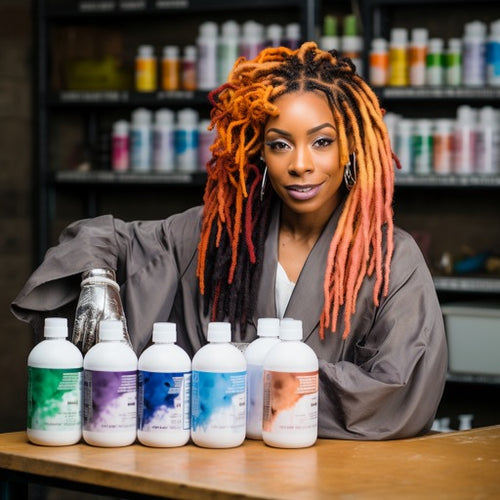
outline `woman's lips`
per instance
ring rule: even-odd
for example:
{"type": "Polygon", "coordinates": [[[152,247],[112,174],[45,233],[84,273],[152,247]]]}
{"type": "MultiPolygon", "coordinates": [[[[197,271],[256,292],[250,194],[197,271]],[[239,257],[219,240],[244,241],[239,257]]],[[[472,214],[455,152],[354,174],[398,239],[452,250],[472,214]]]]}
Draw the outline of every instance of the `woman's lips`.
{"type": "Polygon", "coordinates": [[[316,196],[320,189],[321,185],[317,184],[318,185],[292,185],[286,186],[287,191],[292,198],[297,200],[304,201],[308,200],[316,196]]]}

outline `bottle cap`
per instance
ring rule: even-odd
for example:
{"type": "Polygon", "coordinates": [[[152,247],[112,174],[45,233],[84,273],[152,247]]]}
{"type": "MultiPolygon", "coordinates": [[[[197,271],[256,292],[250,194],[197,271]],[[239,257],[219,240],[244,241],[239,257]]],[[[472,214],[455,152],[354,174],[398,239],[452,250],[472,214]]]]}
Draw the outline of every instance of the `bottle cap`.
{"type": "Polygon", "coordinates": [[[291,23],[286,25],[285,30],[285,34],[286,38],[292,40],[296,40],[300,39],[301,34],[300,33],[300,24],[298,23],[291,23]]]}
{"type": "Polygon", "coordinates": [[[218,33],[218,27],[217,23],[209,21],[202,23],[199,28],[199,33],[202,38],[208,38],[217,39],[218,33]]]}
{"type": "Polygon", "coordinates": [[[424,45],[427,43],[428,35],[428,30],[425,28],[414,28],[411,32],[411,38],[412,44],[417,45],[424,45]]]}
{"type": "Polygon", "coordinates": [[[283,28],[281,25],[277,24],[270,24],[266,29],[266,39],[275,41],[280,40],[280,42],[283,35],[283,28]]]}
{"type": "Polygon", "coordinates": [[[119,320],[102,320],[99,325],[99,337],[100,341],[109,340],[122,340],[124,337],[123,327],[123,323],[119,320]]]}
{"type": "Polygon", "coordinates": [[[116,135],[128,135],[129,129],[129,125],[128,121],[124,120],[119,120],[113,123],[113,134],[116,135]]]}
{"type": "Polygon", "coordinates": [[[110,269],[100,268],[97,268],[89,270],[83,272],[82,275],[82,280],[89,279],[87,278],[101,277],[113,280],[115,280],[115,273],[114,271],[110,269]]]}
{"type": "Polygon", "coordinates": [[[193,109],[189,108],[185,108],[179,111],[178,112],[177,117],[179,125],[185,125],[198,126],[198,118],[199,116],[197,111],[193,109]]]}
{"type": "Polygon", "coordinates": [[[140,57],[149,58],[154,56],[154,49],[152,45],[142,45],[138,47],[138,56],[140,57]]]}
{"type": "Polygon", "coordinates": [[[231,326],[229,322],[209,322],[208,326],[207,339],[210,342],[231,342],[231,326]]]}
{"type": "Polygon", "coordinates": [[[393,28],[391,31],[391,44],[397,44],[406,45],[408,36],[408,31],[404,28],[393,28]]]}
{"type": "Polygon", "coordinates": [[[374,52],[386,52],[387,50],[388,43],[386,42],[388,41],[383,38],[374,38],[371,44],[373,53],[374,52]]]}
{"type": "Polygon", "coordinates": [[[323,24],[323,35],[326,36],[337,36],[337,19],[335,16],[331,15],[327,15],[324,17],[323,24]]]}
{"type": "Polygon", "coordinates": [[[177,336],[176,328],[176,324],[171,322],[158,322],[153,324],[153,328],[152,339],[154,343],[172,343],[176,342],[177,336]]]}
{"type": "Polygon", "coordinates": [[[431,53],[442,53],[443,51],[444,43],[443,39],[437,38],[431,38],[428,43],[428,51],[431,53]]]}
{"type": "Polygon", "coordinates": [[[188,61],[195,61],[196,59],[196,47],[192,45],[189,45],[184,47],[184,59],[188,61]]]}
{"type": "Polygon", "coordinates": [[[280,322],[278,318],[258,318],[257,335],[260,337],[278,337],[280,329],[280,322]]]}
{"type": "Polygon", "coordinates": [[[234,20],[228,20],[222,24],[222,37],[233,38],[238,38],[240,30],[239,24],[234,20]]]}
{"type": "Polygon", "coordinates": [[[143,124],[143,125],[147,124],[149,125],[151,121],[151,111],[145,108],[138,108],[132,112],[132,120],[134,124],[143,124]]]}
{"type": "Polygon", "coordinates": [[[163,58],[166,59],[170,59],[175,60],[179,58],[179,46],[170,45],[169,46],[165,46],[163,49],[163,58]]]}
{"type": "Polygon", "coordinates": [[[68,335],[67,319],[58,317],[51,317],[45,319],[44,326],[44,337],[49,338],[66,338],[68,335]]]}
{"type": "Polygon", "coordinates": [[[448,45],[449,51],[454,52],[459,52],[461,49],[462,43],[460,39],[456,38],[450,38],[448,41],[448,45]]]}
{"type": "Polygon", "coordinates": [[[167,125],[171,125],[173,126],[175,119],[175,115],[173,111],[169,109],[165,108],[160,108],[162,109],[157,110],[155,114],[155,120],[157,124],[167,125]]]}
{"type": "Polygon", "coordinates": [[[280,331],[279,338],[282,340],[302,340],[303,336],[302,325],[302,321],[289,318],[284,318],[280,323],[280,331]]]}

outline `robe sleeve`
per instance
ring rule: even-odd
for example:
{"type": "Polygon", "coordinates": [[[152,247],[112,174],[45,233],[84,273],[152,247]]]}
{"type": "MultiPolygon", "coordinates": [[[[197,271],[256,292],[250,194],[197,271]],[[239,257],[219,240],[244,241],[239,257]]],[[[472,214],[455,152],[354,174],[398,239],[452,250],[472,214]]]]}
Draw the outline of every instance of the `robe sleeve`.
{"type": "MultiPolygon", "coordinates": [[[[62,232],[57,245],[48,250],[42,263],[30,277],[11,305],[11,309],[16,317],[31,324],[38,339],[42,336],[44,318],[48,316],[67,316],[71,330],[80,290],[81,273],[89,269],[103,267],[115,270],[134,348],[138,351],[143,348],[150,333],[152,324],[158,317],[167,318],[176,293],[180,269],[183,265],[183,248],[196,240],[198,222],[197,209],[191,209],[192,217],[173,216],[163,221],[149,221],[125,222],[108,215],[73,223],[62,232]],[[191,235],[187,242],[182,240],[186,235],[191,235]]],[[[190,252],[191,257],[195,250],[191,247],[190,252]]]]}
{"type": "MultiPolygon", "coordinates": [[[[403,232],[395,233],[395,250],[392,262],[389,293],[375,310],[374,318],[366,334],[361,335],[354,348],[354,360],[331,363],[320,359],[320,399],[319,432],[320,437],[330,438],[378,440],[411,437],[427,432],[431,426],[443,392],[447,369],[447,352],[442,315],[432,279],[422,255],[414,240],[403,232]]],[[[358,307],[356,314],[362,314],[358,307]]]]}

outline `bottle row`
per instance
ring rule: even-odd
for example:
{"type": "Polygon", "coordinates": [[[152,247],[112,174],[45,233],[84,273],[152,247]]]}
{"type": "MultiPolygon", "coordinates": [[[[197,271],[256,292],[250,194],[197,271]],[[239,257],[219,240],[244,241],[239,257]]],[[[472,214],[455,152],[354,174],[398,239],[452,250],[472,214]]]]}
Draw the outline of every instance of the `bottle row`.
{"type": "Polygon", "coordinates": [[[265,47],[282,46],[298,48],[301,36],[299,23],[291,23],[284,26],[277,24],[264,25],[252,20],[247,21],[241,25],[234,20],[228,20],[219,26],[216,22],[208,21],[201,24],[195,43],[184,47],[181,59],[181,47],[173,45],[163,47],[160,62],[155,53],[155,48],[151,45],[143,45],[139,46],[135,62],[135,87],[137,91],[150,92],[158,90],[212,90],[226,81],[235,61],[242,55],[251,60],[265,47]],[[157,71],[160,65],[161,72],[157,71]]]}
{"type": "Polygon", "coordinates": [[[119,120],[113,124],[111,143],[111,164],[112,170],[122,172],[130,170],[136,172],[148,172],[152,171],[165,172],[190,172],[203,171],[211,155],[210,146],[214,139],[214,131],[209,130],[210,120],[200,120],[198,111],[190,108],[185,108],[176,112],[165,107],[153,112],[145,108],[138,108],[132,112],[131,121],[119,120]]]}
{"type": "Polygon", "coordinates": [[[369,83],[374,86],[460,86],[471,87],[500,86],[500,18],[490,24],[490,31],[487,35],[487,25],[479,20],[465,24],[463,38],[450,38],[445,46],[445,42],[442,38],[434,37],[429,38],[429,31],[424,28],[414,28],[411,32],[411,39],[408,41],[408,30],[404,28],[392,28],[389,42],[382,38],[373,38],[369,59],[369,83]]]}
{"type": "Polygon", "coordinates": [[[270,446],[286,448],[299,448],[313,445],[317,438],[318,414],[318,360],[313,350],[303,342],[302,321],[290,319],[262,318],[258,321],[257,338],[243,350],[231,344],[231,324],[223,322],[208,323],[207,343],[197,351],[191,360],[187,353],[176,344],[177,336],[175,323],[157,323],[153,325],[152,344],[137,357],[126,338],[122,320],[102,320],[99,324],[99,339],[84,355],[68,338],[67,318],[45,318],[44,339],[34,347],[28,356],[28,408],[27,433],[29,440],[36,444],[50,446],[72,445],[82,440],[91,445],[105,447],[129,446],[138,439],[141,444],[153,447],[169,447],[186,445],[190,438],[195,445],[211,448],[227,448],[241,445],[245,438],[260,439],[270,446]],[[290,406],[289,401],[301,402],[290,406]]]}
{"type": "Polygon", "coordinates": [[[411,119],[392,113],[387,113],[384,118],[394,151],[401,165],[400,175],[410,173],[426,175],[432,173],[444,175],[452,174],[465,175],[497,175],[500,171],[500,110],[487,106],[477,109],[466,105],[458,106],[456,119],[411,119]]]}

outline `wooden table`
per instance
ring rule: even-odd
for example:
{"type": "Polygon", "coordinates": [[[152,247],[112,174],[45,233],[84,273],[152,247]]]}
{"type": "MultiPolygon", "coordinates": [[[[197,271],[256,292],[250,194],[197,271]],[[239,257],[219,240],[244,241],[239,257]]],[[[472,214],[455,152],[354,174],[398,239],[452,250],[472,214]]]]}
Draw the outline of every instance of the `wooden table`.
{"type": "Polygon", "coordinates": [[[97,448],[82,444],[58,448],[36,446],[28,443],[24,432],[0,434],[0,472],[5,491],[20,481],[34,481],[88,491],[139,498],[153,497],[191,499],[297,499],[301,500],[343,498],[356,499],[407,498],[500,499],[500,425],[467,431],[430,435],[420,438],[380,442],[365,442],[334,440],[320,440],[311,448],[291,450],[270,448],[259,441],[247,441],[240,447],[229,449],[205,449],[190,445],[178,448],[162,449],[147,448],[139,444],[121,448],[97,448]]]}

